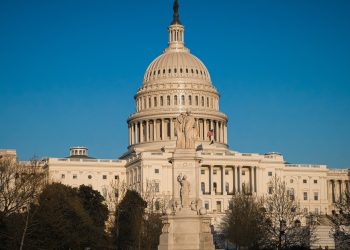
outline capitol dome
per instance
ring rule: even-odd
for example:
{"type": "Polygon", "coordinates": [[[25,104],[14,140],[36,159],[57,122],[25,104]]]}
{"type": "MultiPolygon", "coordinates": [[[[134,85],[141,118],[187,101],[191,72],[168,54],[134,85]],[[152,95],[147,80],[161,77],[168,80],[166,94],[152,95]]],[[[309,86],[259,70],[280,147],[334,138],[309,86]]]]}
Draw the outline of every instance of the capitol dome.
{"type": "Polygon", "coordinates": [[[178,7],[177,1],[175,0],[173,20],[168,28],[169,36],[168,47],[164,50],[162,54],[152,61],[145,72],[142,84],[134,97],[136,104],[136,111],[128,117],[129,139],[129,149],[145,149],[174,148],[177,136],[174,130],[176,118],[181,114],[185,112],[190,112],[195,118],[198,132],[197,145],[210,143],[215,140],[215,146],[227,148],[227,116],[219,110],[219,101],[220,95],[212,83],[209,72],[203,62],[191,53],[189,49],[185,47],[184,38],[184,33],[185,29],[179,20],[178,7]],[[207,135],[212,133],[212,137],[207,135]]]}
{"type": "Polygon", "coordinates": [[[190,53],[188,49],[183,48],[181,51],[177,50],[178,51],[167,50],[161,55],[154,60],[148,67],[144,76],[144,84],[149,84],[164,80],[173,81],[173,78],[186,80],[191,79],[195,81],[200,81],[204,84],[211,85],[210,75],[206,67],[200,59],[190,53]]]}

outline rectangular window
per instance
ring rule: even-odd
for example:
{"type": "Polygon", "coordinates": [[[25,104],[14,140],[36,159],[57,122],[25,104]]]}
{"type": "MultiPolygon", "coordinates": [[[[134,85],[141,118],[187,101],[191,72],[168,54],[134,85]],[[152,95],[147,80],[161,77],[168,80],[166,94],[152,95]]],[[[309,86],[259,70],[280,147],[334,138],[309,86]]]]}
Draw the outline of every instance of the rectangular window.
{"type": "Polygon", "coordinates": [[[119,180],[119,175],[115,175],[114,178],[115,180],[119,180]]]}
{"type": "Polygon", "coordinates": [[[246,175],[245,174],[245,170],[242,170],[242,176],[246,175]]]}
{"type": "Polygon", "coordinates": [[[205,207],[208,211],[209,209],[209,202],[207,201],[205,201],[205,207]]]}
{"type": "Polygon", "coordinates": [[[315,179],[314,182],[314,184],[317,184],[318,182],[319,181],[315,179]]]}
{"type": "Polygon", "coordinates": [[[61,179],[65,179],[65,174],[61,174],[61,179]]]}
{"type": "Polygon", "coordinates": [[[217,207],[216,211],[217,209],[217,212],[221,212],[221,201],[217,201],[216,203],[217,207]]]}
{"type": "Polygon", "coordinates": [[[272,194],[273,193],[273,189],[270,185],[270,187],[268,187],[268,194],[272,194]]]}
{"type": "Polygon", "coordinates": [[[272,172],[268,172],[268,176],[272,176],[272,172]]]}
{"type": "Polygon", "coordinates": [[[77,174],[73,174],[73,179],[77,179],[77,174]]]}
{"type": "Polygon", "coordinates": [[[317,201],[318,199],[318,192],[314,192],[314,200],[317,201]]]}
{"type": "Polygon", "coordinates": [[[203,182],[201,182],[201,189],[202,193],[205,193],[205,183],[203,182]]]}
{"type": "Polygon", "coordinates": [[[102,177],[103,179],[107,179],[107,175],[103,175],[102,177]]]}
{"type": "Polygon", "coordinates": [[[306,192],[304,192],[303,195],[304,200],[308,200],[308,193],[306,192]]]}
{"type": "Polygon", "coordinates": [[[229,171],[227,170],[225,170],[225,175],[229,175],[229,171]]]}
{"type": "Polygon", "coordinates": [[[217,174],[217,170],[213,170],[213,174],[216,175],[217,174]]]}
{"type": "Polygon", "coordinates": [[[305,179],[303,179],[303,183],[306,184],[307,182],[307,180],[305,179]]]}
{"type": "Polygon", "coordinates": [[[158,174],[159,174],[159,169],[155,169],[155,173],[158,174]]]}
{"type": "Polygon", "coordinates": [[[202,176],[203,175],[205,174],[205,170],[202,169],[201,172],[202,176]]]}
{"type": "Polygon", "coordinates": [[[156,182],[155,185],[155,192],[157,192],[158,194],[159,190],[159,183],[156,182]]]}

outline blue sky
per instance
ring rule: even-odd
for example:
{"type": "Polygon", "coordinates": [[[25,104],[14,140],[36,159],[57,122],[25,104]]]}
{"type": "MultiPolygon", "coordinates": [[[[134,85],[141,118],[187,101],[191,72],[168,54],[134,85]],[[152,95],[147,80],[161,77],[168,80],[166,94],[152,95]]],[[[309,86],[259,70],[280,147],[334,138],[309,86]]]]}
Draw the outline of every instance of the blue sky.
{"type": "MultiPolygon", "coordinates": [[[[135,110],[133,97],[141,83],[146,66],[167,46],[167,27],[172,17],[172,0],[99,1],[87,0],[33,1],[1,0],[0,8],[0,148],[16,148],[21,159],[29,159],[34,155],[60,157],[67,156],[69,147],[75,145],[89,146],[92,157],[115,158],[123,153],[127,146],[127,116],[135,110]]],[[[229,147],[237,151],[262,153],[276,151],[283,153],[287,161],[295,163],[321,163],[336,167],[350,167],[350,1],[303,0],[277,1],[180,0],[180,17],[186,28],[185,38],[187,47],[206,64],[211,74],[213,82],[221,94],[221,110],[229,116],[229,147]]]]}

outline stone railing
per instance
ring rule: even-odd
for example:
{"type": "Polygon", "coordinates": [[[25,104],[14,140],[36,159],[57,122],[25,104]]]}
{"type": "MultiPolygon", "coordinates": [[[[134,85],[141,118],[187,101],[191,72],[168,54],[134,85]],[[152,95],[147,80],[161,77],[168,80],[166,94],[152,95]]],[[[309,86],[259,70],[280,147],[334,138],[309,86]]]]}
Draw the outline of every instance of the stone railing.
{"type": "Polygon", "coordinates": [[[326,169],[327,167],[326,165],[310,164],[285,164],[285,167],[301,168],[311,168],[326,169]]]}

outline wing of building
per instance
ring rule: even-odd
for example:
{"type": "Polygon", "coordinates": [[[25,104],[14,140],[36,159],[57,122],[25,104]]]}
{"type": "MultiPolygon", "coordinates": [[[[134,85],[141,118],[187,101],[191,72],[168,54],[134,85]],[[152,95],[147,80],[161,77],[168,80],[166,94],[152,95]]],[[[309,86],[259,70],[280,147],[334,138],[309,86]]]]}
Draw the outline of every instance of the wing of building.
{"type": "Polygon", "coordinates": [[[124,182],[128,188],[144,193],[151,185],[159,198],[172,195],[175,183],[173,176],[171,159],[176,148],[177,135],[175,126],[178,116],[185,112],[191,112],[195,119],[197,133],[195,142],[196,154],[199,160],[198,179],[192,185],[193,191],[198,193],[209,213],[216,214],[222,213],[227,209],[232,195],[241,192],[250,194],[265,195],[272,191],[268,181],[274,176],[279,176],[289,185],[291,197],[299,200],[303,211],[326,214],[332,212],[334,203],[345,190],[349,190],[349,173],[347,169],[330,169],[325,165],[287,164],[282,154],[273,152],[264,154],[238,152],[228,148],[227,136],[230,131],[226,114],[220,111],[220,96],[212,81],[208,70],[202,61],[190,52],[185,45],[185,28],[180,21],[177,11],[168,29],[169,44],[160,55],[150,63],[144,75],[143,82],[135,95],[135,111],[127,119],[129,137],[127,151],[118,159],[96,159],[88,156],[86,147],[70,148],[70,158],[48,158],[50,179],[72,186],[89,185],[106,196],[112,181],[124,182]]]}

